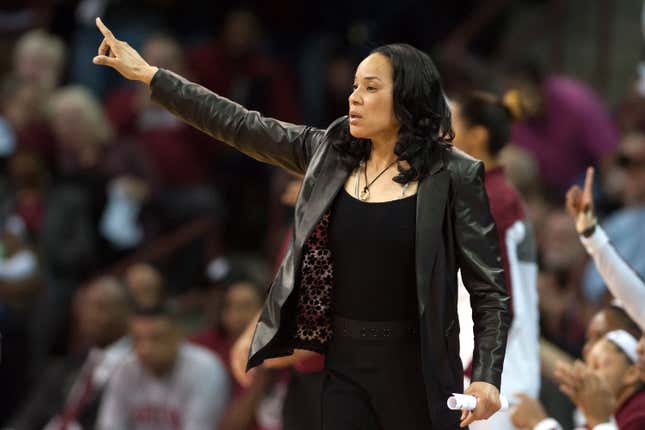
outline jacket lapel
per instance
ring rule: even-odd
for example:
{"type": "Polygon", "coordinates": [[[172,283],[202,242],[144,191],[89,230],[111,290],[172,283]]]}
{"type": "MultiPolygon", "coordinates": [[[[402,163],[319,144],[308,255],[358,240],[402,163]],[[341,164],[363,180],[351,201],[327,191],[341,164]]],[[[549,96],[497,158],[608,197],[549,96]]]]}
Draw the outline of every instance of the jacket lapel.
{"type": "Polygon", "coordinates": [[[434,150],[434,158],[428,174],[419,184],[416,215],[416,231],[415,242],[417,293],[419,308],[419,315],[423,315],[428,301],[429,287],[434,263],[437,251],[440,247],[442,239],[441,235],[445,210],[449,189],[449,173],[445,168],[442,155],[443,151],[438,148],[434,150]]]}
{"type": "Polygon", "coordinates": [[[341,159],[339,155],[335,150],[328,148],[326,154],[323,156],[316,174],[307,179],[313,183],[308,199],[296,208],[296,217],[297,223],[295,233],[294,243],[296,252],[295,255],[300,255],[300,252],[307,238],[335,197],[337,193],[344,184],[350,172],[341,159]]]}

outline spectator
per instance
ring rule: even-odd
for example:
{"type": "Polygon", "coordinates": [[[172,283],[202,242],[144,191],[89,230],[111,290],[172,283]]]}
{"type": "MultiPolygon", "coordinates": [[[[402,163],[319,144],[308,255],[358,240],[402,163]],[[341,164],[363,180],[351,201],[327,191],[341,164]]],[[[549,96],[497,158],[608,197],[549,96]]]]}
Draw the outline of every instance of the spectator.
{"type": "MultiPolygon", "coordinates": [[[[301,117],[290,70],[286,69],[263,50],[262,42],[264,38],[258,17],[249,10],[237,9],[228,14],[218,39],[195,47],[189,55],[189,65],[197,82],[246,107],[285,121],[299,121],[301,117]]],[[[260,165],[225,145],[221,146],[215,166],[216,180],[230,207],[230,212],[247,214],[241,221],[229,224],[225,230],[226,242],[237,250],[251,250],[255,248],[259,238],[265,237],[268,214],[270,168],[260,165]]]]}
{"type": "Polygon", "coordinates": [[[229,380],[224,367],[219,360],[206,350],[183,341],[170,313],[163,307],[138,309],[130,321],[130,330],[134,349],[115,373],[110,381],[100,409],[98,429],[163,430],[169,429],[197,430],[214,429],[221,419],[229,398],[229,380]]]}
{"type": "Polygon", "coordinates": [[[544,337],[557,345],[572,355],[576,356],[580,354],[584,341],[584,335],[587,322],[596,308],[585,301],[580,289],[580,282],[587,259],[584,249],[580,244],[577,234],[565,212],[561,210],[552,209],[546,216],[539,244],[541,268],[538,279],[538,286],[541,321],[541,330],[544,337]]]}
{"type": "Polygon", "coordinates": [[[13,69],[16,76],[31,82],[35,83],[40,91],[47,95],[51,93],[60,83],[65,64],[66,56],[66,48],[63,41],[58,37],[45,31],[37,28],[26,33],[17,41],[15,48],[13,62],[13,69]]]}
{"type": "MultiPolygon", "coordinates": [[[[223,303],[219,305],[222,292],[218,290],[211,291],[211,297],[208,309],[211,314],[210,319],[217,321],[212,327],[193,336],[192,341],[212,351],[223,360],[230,375],[230,350],[233,344],[260,310],[263,296],[261,288],[249,280],[236,280],[226,287],[224,292],[223,303]]],[[[243,388],[238,382],[233,382],[231,402],[227,406],[226,412],[218,429],[223,430],[241,430],[258,428],[257,417],[259,407],[268,390],[272,377],[266,369],[260,369],[250,386],[243,388]]]]}
{"type": "MultiPolygon", "coordinates": [[[[212,167],[218,148],[206,140],[204,136],[157,105],[151,102],[148,89],[142,86],[134,87],[129,85],[121,88],[108,97],[106,104],[106,111],[113,125],[119,134],[132,137],[153,166],[158,179],[158,193],[161,215],[166,218],[167,224],[174,224],[187,221],[196,216],[221,212],[218,193],[210,184],[212,167]]],[[[143,45],[143,53],[158,61],[163,67],[179,73],[189,72],[185,66],[183,53],[178,41],[169,35],[157,34],[147,38],[143,45]]]]}
{"type": "MultiPolygon", "coordinates": [[[[538,344],[539,334],[539,324],[537,284],[537,257],[536,242],[530,222],[525,213],[524,204],[515,188],[508,182],[504,170],[499,163],[499,154],[508,142],[513,113],[502,101],[489,93],[469,93],[456,97],[451,104],[453,130],[455,134],[454,145],[474,157],[483,161],[486,173],[485,185],[489,200],[491,213],[496,223],[500,241],[507,290],[512,301],[512,321],[508,339],[501,389],[501,393],[507,396],[519,391],[530,393],[536,397],[540,388],[540,373],[538,344]]],[[[459,304],[460,348],[467,374],[472,364],[473,338],[472,312],[470,308],[470,296],[461,282],[459,288],[459,304]]],[[[509,413],[499,412],[487,420],[470,424],[472,429],[513,429],[509,413]]]]}
{"type": "MultiPolygon", "coordinates": [[[[645,221],[645,134],[629,134],[622,139],[618,153],[619,168],[624,172],[624,192],[623,197],[624,207],[611,215],[603,222],[603,229],[610,238],[616,250],[633,269],[637,273],[641,276],[645,275],[645,255],[642,251],[642,246],[645,235],[642,228],[645,221]]],[[[594,302],[598,302],[606,292],[605,283],[592,262],[588,265],[584,274],[583,285],[586,298],[594,302]]]]}
{"type": "MultiPolygon", "coordinates": [[[[0,378],[3,388],[0,392],[0,417],[7,417],[11,413],[15,410],[26,391],[25,381],[27,377],[29,357],[28,353],[27,324],[28,315],[33,297],[39,286],[39,265],[36,254],[32,249],[27,237],[27,230],[24,223],[20,217],[13,215],[3,221],[0,237],[0,317],[1,353],[0,378]]],[[[0,418],[0,426],[4,419],[0,418]]]]}
{"type": "Polygon", "coordinates": [[[264,37],[258,17],[249,10],[238,9],[231,12],[225,20],[220,37],[217,41],[195,47],[189,57],[190,68],[194,73],[195,81],[249,108],[258,110],[267,115],[287,121],[298,121],[300,117],[294,93],[294,88],[289,80],[288,71],[283,70],[282,66],[262,51],[262,41],[264,37]]]}
{"type": "Polygon", "coordinates": [[[18,149],[28,149],[36,152],[49,162],[53,162],[55,150],[54,141],[46,125],[43,106],[47,99],[47,95],[40,91],[37,84],[26,79],[11,76],[4,79],[0,85],[0,159],[7,158],[18,149]]]}
{"type": "Polygon", "coordinates": [[[95,239],[100,245],[101,254],[96,262],[100,268],[140,244],[144,236],[143,228],[139,221],[139,214],[150,195],[154,174],[144,155],[128,140],[116,140],[112,129],[97,99],[81,86],[70,86],[59,90],[51,97],[49,114],[51,126],[59,146],[58,163],[61,180],[82,186],[90,202],[95,239]]]}
{"type": "Polygon", "coordinates": [[[46,124],[43,108],[51,95],[61,82],[67,55],[67,49],[62,39],[41,29],[35,29],[27,32],[18,39],[13,51],[12,78],[9,78],[8,87],[9,93],[13,92],[10,102],[2,106],[16,136],[17,146],[29,148],[38,152],[48,161],[53,160],[54,150],[54,142],[46,124]]]}
{"type": "Polygon", "coordinates": [[[572,184],[581,178],[587,165],[601,166],[615,149],[618,139],[616,129],[607,111],[594,93],[582,83],[571,78],[554,75],[547,75],[536,62],[526,61],[513,67],[509,75],[507,86],[519,90],[519,96],[516,100],[526,116],[524,120],[515,124],[512,131],[512,141],[532,152],[538,161],[541,175],[548,187],[559,196],[572,184]]]}
{"type": "Polygon", "coordinates": [[[145,308],[150,308],[158,306],[164,301],[164,282],[162,277],[158,270],[150,264],[144,263],[135,263],[126,270],[124,278],[125,285],[135,306],[145,308]]]}
{"type": "Polygon", "coordinates": [[[603,307],[593,315],[587,327],[585,343],[582,356],[585,360],[593,346],[608,333],[615,330],[622,330],[628,332],[634,337],[638,337],[641,331],[636,323],[629,317],[624,308],[614,304],[603,307]]]}
{"type": "MultiPolygon", "coordinates": [[[[606,334],[612,331],[621,330],[637,337],[640,332],[639,328],[629,317],[623,308],[615,305],[610,305],[602,308],[592,316],[586,330],[587,335],[583,350],[583,357],[586,358],[593,347],[599,340],[603,339],[606,334]]],[[[534,422],[531,419],[527,422],[528,417],[541,417],[540,412],[544,410],[540,403],[531,396],[524,393],[515,393],[520,401],[516,412],[512,412],[514,425],[520,428],[526,428],[534,430],[529,424],[535,425],[539,420],[534,422]],[[525,424],[525,427],[520,426],[519,424],[525,424]]],[[[565,368],[564,362],[560,361],[555,364],[555,374],[550,377],[555,377],[560,369],[565,368]]],[[[551,401],[554,396],[552,393],[546,400],[551,401]]],[[[543,430],[553,430],[548,427],[543,430]]]]}
{"type": "Polygon", "coordinates": [[[645,282],[618,253],[612,245],[603,229],[597,224],[592,193],[594,169],[589,167],[587,174],[583,191],[577,186],[572,187],[567,193],[566,204],[567,210],[574,221],[581,240],[588,252],[592,257],[596,268],[600,273],[604,281],[613,295],[625,306],[626,310],[641,328],[645,327],[645,316],[643,305],[645,301],[645,282]]]}
{"type": "Polygon", "coordinates": [[[2,318],[4,306],[14,306],[19,308],[23,307],[25,299],[32,293],[39,274],[39,266],[37,256],[28,244],[26,226],[20,217],[14,215],[9,217],[4,224],[0,244],[0,319],[2,318]]]}
{"type": "MultiPolygon", "coordinates": [[[[587,366],[578,361],[573,368],[562,368],[559,372],[562,390],[579,406],[585,418],[587,427],[593,430],[602,429],[638,430],[645,426],[645,386],[639,372],[636,338],[623,330],[616,330],[608,333],[591,347],[587,360],[587,366]],[[615,424],[610,423],[612,415],[615,416],[615,424]]],[[[520,396],[522,401],[513,414],[514,424],[520,428],[552,430],[561,429],[558,423],[549,418],[537,402],[525,396],[520,396]]]]}
{"type": "Polygon", "coordinates": [[[86,288],[78,291],[75,312],[79,329],[79,339],[82,346],[80,352],[71,354],[49,366],[43,376],[37,380],[35,386],[25,404],[16,414],[10,427],[15,430],[53,430],[63,428],[94,428],[97,412],[105,385],[117,368],[123,361],[130,348],[130,341],[125,336],[127,327],[126,323],[129,310],[127,296],[123,287],[115,278],[105,277],[91,282],[86,288]]]}

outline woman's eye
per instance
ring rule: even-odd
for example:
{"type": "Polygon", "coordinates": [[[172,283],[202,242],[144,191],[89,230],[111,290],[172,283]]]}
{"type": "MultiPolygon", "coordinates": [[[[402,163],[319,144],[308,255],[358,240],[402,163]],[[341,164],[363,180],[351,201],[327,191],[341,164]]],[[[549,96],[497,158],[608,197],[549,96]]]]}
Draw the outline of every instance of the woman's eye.
{"type": "Polygon", "coordinates": [[[376,89],[376,87],[368,86],[367,89],[369,91],[375,91],[376,89]]]}
{"type": "Polygon", "coordinates": [[[352,87],[352,91],[354,91],[359,87],[355,84],[353,84],[352,87]]]}

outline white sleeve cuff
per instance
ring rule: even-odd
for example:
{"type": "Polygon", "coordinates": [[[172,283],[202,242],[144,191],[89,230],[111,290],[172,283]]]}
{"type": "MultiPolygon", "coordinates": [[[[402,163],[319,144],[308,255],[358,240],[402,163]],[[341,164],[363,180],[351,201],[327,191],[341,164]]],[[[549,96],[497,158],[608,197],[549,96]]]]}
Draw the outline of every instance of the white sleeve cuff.
{"type": "Polygon", "coordinates": [[[615,417],[612,417],[609,422],[599,424],[595,426],[594,426],[592,430],[619,430],[618,426],[614,418],[615,417]]]}
{"type": "MultiPolygon", "coordinates": [[[[562,428],[560,424],[553,418],[546,418],[538,423],[538,424],[534,426],[532,430],[562,430],[562,428]]],[[[592,429],[596,430],[596,428],[592,429]]],[[[604,429],[599,429],[602,430],[604,429]]]]}
{"type": "Polygon", "coordinates": [[[580,234],[580,239],[589,254],[594,254],[610,241],[604,230],[598,225],[596,225],[594,232],[590,237],[585,237],[580,234]]]}

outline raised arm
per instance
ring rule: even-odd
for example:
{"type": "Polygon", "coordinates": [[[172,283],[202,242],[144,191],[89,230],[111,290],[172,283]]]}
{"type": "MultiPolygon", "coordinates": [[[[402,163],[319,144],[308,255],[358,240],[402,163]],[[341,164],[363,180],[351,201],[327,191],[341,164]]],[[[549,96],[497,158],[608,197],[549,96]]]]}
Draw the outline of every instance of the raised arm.
{"type": "Polygon", "coordinates": [[[592,167],[588,168],[583,191],[578,186],[574,186],[567,192],[566,203],[567,211],[574,221],[582,242],[586,249],[593,259],[596,267],[612,295],[619,300],[628,314],[641,328],[645,328],[645,282],[640,277],[619,254],[610,242],[606,234],[597,224],[594,209],[592,194],[594,171],[592,167]]]}
{"type": "Polygon", "coordinates": [[[272,164],[298,174],[304,174],[309,161],[324,137],[326,131],[310,127],[295,125],[264,117],[258,112],[250,111],[239,105],[173,73],[150,65],[125,41],[118,40],[98,17],[95,22],[104,37],[92,62],[96,64],[112,67],[127,79],[139,81],[150,86],[153,99],[182,120],[215,138],[224,142],[260,161],[272,164]]]}

